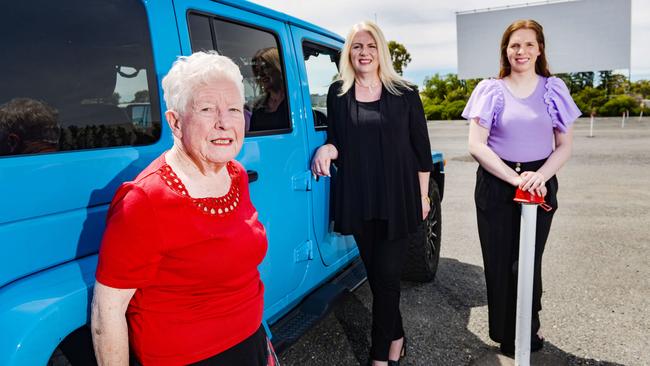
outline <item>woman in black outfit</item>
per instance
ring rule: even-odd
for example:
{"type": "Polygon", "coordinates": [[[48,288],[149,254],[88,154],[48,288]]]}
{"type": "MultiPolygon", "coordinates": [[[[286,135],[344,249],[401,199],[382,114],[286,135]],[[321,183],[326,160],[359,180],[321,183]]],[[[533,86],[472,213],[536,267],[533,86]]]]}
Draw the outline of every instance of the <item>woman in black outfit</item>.
{"type": "Polygon", "coordinates": [[[374,366],[398,365],[400,357],[404,355],[404,334],[399,306],[401,273],[410,235],[431,210],[428,195],[429,173],[433,168],[425,116],[419,95],[415,87],[402,78],[394,71],[385,39],[380,29],[373,22],[362,22],[352,27],[342,50],[338,80],[330,86],[327,103],[329,121],[327,142],[317,150],[312,163],[313,175],[330,176],[330,162],[335,159],[338,168],[334,196],[334,231],[354,236],[366,269],[373,296],[373,318],[370,357],[374,366]]]}
{"type": "Polygon", "coordinates": [[[277,47],[262,48],[254,55],[252,61],[253,65],[252,69],[262,93],[259,98],[254,101],[252,109],[252,114],[249,127],[246,131],[264,131],[288,128],[290,122],[287,102],[285,96],[285,85],[282,70],[282,65],[277,47]]]}

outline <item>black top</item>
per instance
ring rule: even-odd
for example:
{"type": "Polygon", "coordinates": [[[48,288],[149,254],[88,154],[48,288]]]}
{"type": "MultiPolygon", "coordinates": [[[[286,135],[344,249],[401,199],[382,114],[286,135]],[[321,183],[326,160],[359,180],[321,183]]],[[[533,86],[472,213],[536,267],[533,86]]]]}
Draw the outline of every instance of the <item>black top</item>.
{"type": "Polygon", "coordinates": [[[403,90],[400,96],[391,94],[383,87],[377,110],[372,108],[372,103],[364,103],[356,101],[353,87],[341,97],[337,96],[341,82],[330,85],[327,102],[329,122],[327,143],[333,144],[340,154],[335,162],[337,168],[331,209],[335,220],[334,230],[343,234],[354,234],[365,220],[376,218],[388,220],[388,239],[401,238],[416,230],[421,219],[421,203],[418,172],[432,171],[433,167],[425,116],[419,95],[415,87],[411,91],[403,90]]]}
{"type": "Polygon", "coordinates": [[[266,111],[266,107],[263,105],[253,109],[251,117],[249,131],[262,131],[289,128],[289,117],[287,100],[285,98],[278,106],[278,107],[275,111],[271,112],[266,111]]]}
{"type": "Polygon", "coordinates": [[[363,102],[357,101],[356,119],[353,119],[353,123],[351,127],[358,138],[358,144],[366,147],[365,153],[359,156],[359,176],[362,180],[358,183],[365,188],[360,192],[362,196],[359,203],[361,204],[361,213],[364,220],[380,219],[387,220],[388,216],[387,201],[385,196],[386,192],[384,185],[383,172],[383,152],[381,146],[381,122],[380,105],[379,100],[372,102],[363,102]]]}

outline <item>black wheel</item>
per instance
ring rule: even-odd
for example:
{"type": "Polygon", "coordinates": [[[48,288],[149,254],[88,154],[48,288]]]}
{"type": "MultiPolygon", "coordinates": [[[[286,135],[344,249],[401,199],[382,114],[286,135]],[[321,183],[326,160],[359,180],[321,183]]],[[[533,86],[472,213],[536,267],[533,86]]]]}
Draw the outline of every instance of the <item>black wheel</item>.
{"type": "Polygon", "coordinates": [[[73,366],[67,358],[60,349],[60,348],[57,347],[47,363],[47,366],[73,366]]]}
{"type": "Polygon", "coordinates": [[[79,365],[88,366],[96,366],[97,362],[94,353],[91,333],[89,325],[85,325],[69,334],[59,345],[56,349],[48,362],[47,366],[75,366],[79,365]]]}
{"type": "Polygon", "coordinates": [[[429,196],[431,203],[431,209],[427,219],[422,222],[415,233],[411,237],[409,241],[409,248],[402,276],[403,280],[418,282],[428,282],[434,279],[437,271],[440,255],[441,233],[441,202],[439,189],[435,181],[431,179],[429,185],[429,196]]]}

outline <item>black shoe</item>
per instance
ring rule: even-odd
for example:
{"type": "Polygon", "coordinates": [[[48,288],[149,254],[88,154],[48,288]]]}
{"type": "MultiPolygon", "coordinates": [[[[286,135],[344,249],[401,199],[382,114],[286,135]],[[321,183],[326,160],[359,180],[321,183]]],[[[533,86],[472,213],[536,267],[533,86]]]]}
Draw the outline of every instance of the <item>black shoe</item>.
{"type": "Polygon", "coordinates": [[[500,347],[500,352],[504,355],[513,359],[515,350],[514,349],[514,343],[510,344],[511,343],[501,343],[499,349],[500,347]]]}
{"type": "MultiPolygon", "coordinates": [[[[398,366],[400,365],[399,361],[388,360],[388,366],[398,366]]],[[[368,366],[372,366],[373,359],[369,359],[367,364],[368,366]]]]}
{"type": "MultiPolygon", "coordinates": [[[[542,349],[544,344],[544,339],[538,336],[539,335],[534,335],[531,339],[531,345],[530,349],[531,353],[536,352],[542,349]]],[[[515,349],[514,343],[501,343],[500,346],[500,350],[502,354],[511,358],[514,357],[515,349]]]]}

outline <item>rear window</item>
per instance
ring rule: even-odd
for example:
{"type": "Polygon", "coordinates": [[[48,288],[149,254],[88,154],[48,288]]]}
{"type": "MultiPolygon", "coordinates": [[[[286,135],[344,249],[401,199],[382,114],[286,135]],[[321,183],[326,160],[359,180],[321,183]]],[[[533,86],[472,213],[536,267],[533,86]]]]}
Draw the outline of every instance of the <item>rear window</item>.
{"type": "Polygon", "coordinates": [[[132,146],[152,144],[160,138],[161,122],[157,90],[147,18],[143,4],[134,0],[76,0],[60,2],[45,0],[22,0],[7,2],[0,13],[0,42],[4,51],[0,63],[0,153],[3,157],[25,154],[36,154],[119,146],[132,146]]]}

